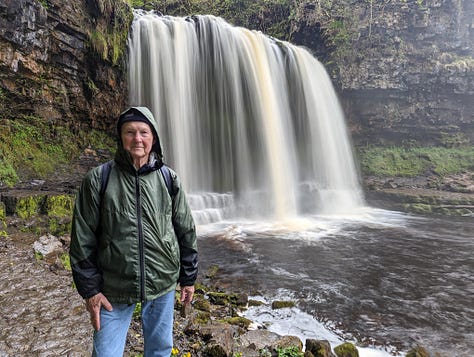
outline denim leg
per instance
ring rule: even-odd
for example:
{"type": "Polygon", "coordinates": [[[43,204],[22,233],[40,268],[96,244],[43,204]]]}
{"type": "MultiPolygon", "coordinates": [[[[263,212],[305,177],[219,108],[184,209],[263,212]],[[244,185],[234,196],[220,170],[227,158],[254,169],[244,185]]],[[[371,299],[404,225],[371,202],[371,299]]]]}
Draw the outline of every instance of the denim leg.
{"type": "Polygon", "coordinates": [[[130,305],[124,304],[113,304],[113,310],[110,312],[103,308],[101,309],[100,318],[100,331],[94,331],[93,342],[93,348],[92,357],[114,357],[123,356],[127,334],[135,306],[135,304],[130,305]]]}
{"type": "Polygon", "coordinates": [[[174,308],[175,291],[174,290],[160,297],[159,297],[152,301],[142,304],[142,320],[144,340],[144,357],[170,357],[173,344],[173,330],[174,308]]]}

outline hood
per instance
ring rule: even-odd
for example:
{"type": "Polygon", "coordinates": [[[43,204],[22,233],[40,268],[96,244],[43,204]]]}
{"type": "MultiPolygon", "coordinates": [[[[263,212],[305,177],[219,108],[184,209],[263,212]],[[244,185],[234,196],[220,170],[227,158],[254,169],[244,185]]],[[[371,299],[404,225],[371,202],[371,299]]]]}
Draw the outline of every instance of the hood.
{"type": "Polygon", "coordinates": [[[157,160],[161,162],[163,157],[162,150],[158,133],[157,124],[155,119],[151,111],[146,107],[131,107],[121,113],[117,121],[117,135],[118,151],[124,151],[121,139],[121,128],[124,123],[128,121],[141,121],[147,123],[151,127],[155,139],[155,143],[153,144],[151,152],[154,152],[157,160]]]}

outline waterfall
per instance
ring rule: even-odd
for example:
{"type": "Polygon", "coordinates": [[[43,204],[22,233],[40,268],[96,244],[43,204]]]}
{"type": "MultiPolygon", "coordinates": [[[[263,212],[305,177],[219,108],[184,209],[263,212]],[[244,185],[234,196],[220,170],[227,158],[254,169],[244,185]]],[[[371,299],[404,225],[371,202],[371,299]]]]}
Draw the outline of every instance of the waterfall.
{"type": "Polygon", "coordinates": [[[156,117],[166,162],[177,171],[190,197],[191,206],[198,222],[239,217],[285,220],[302,214],[351,212],[364,204],[344,117],[330,79],[321,63],[306,50],[285,42],[276,40],[257,32],[232,26],[220,18],[209,16],[196,16],[184,18],[161,16],[150,13],[136,13],[129,39],[129,100],[131,105],[144,105],[150,108],[156,117]]]}

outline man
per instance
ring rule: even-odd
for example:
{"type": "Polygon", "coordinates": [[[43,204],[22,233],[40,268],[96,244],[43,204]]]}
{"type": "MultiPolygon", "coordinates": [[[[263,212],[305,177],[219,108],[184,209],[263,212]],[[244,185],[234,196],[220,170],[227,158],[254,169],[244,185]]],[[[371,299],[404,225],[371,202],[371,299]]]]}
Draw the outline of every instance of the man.
{"type": "Polygon", "coordinates": [[[142,323],[144,339],[144,356],[169,357],[173,346],[174,293],[178,282],[181,289],[181,300],[185,305],[192,301],[197,273],[197,248],[195,226],[185,195],[176,173],[169,169],[173,192],[168,192],[166,181],[160,170],[162,164],[162,152],[155,120],[151,112],[146,107],[132,107],[121,114],[117,122],[118,145],[114,160],[111,165],[105,192],[102,191],[102,167],[93,168],[84,178],[77,196],[73,216],[70,255],[74,281],[79,293],[85,300],[94,329],[93,356],[106,357],[115,357],[123,355],[127,333],[136,302],[142,302],[142,323]]]}

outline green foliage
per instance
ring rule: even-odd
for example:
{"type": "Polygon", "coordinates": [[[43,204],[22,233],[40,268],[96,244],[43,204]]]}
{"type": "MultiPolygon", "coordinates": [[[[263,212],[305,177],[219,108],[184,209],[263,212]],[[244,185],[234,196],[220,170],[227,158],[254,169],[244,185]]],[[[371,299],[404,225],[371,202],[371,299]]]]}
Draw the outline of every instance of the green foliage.
{"type": "Polygon", "coordinates": [[[43,254],[37,251],[35,251],[34,256],[35,254],[35,259],[38,261],[40,261],[44,259],[44,256],[42,255],[43,254]]]}
{"type": "Polygon", "coordinates": [[[96,130],[80,131],[74,134],[68,127],[56,125],[43,118],[32,116],[23,116],[15,119],[5,119],[0,122],[0,185],[11,187],[15,185],[19,179],[46,178],[51,175],[64,165],[70,164],[72,160],[76,158],[85,147],[91,147],[104,150],[113,150],[116,145],[114,139],[104,132],[96,130]]]}
{"type": "Polygon", "coordinates": [[[183,0],[165,0],[145,1],[127,0],[134,7],[138,7],[146,9],[151,8],[155,9],[165,14],[175,16],[188,16],[196,14],[209,14],[221,17],[230,23],[236,26],[240,26],[255,30],[261,31],[270,36],[283,40],[289,40],[291,22],[295,14],[291,12],[292,6],[292,2],[288,0],[183,0]]]}
{"type": "Polygon", "coordinates": [[[120,60],[125,52],[130,25],[133,19],[133,15],[130,6],[128,5],[129,1],[121,1],[99,0],[98,3],[101,14],[97,19],[95,29],[89,30],[89,42],[91,47],[99,56],[103,60],[109,61],[114,65],[118,65],[120,60]]]}
{"type": "Polygon", "coordinates": [[[386,148],[378,147],[372,147],[358,150],[358,155],[362,171],[365,175],[386,176],[399,176],[412,177],[425,174],[428,171],[441,176],[474,170],[474,147],[471,146],[456,148],[434,147],[403,148],[399,147],[386,148]]]}
{"type": "MultiPolygon", "coordinates": [[[[18,181],[18,177],[16,172],[14,168],[12,167],[11,163],[5,162],[4,161],[4,160],[0,158],[0,185],[3,184],[7,186],[8,187],[12,187],[18,181]]],[[[0,156],[3,156],[1,152],[0,151],[0,156]]]]}
{"type": "Polygon", "coordinates": [[[30,196],[19,198],[16,207],[16,213],[20,219],[27,219],[37,215],[40,213],[42,201],[46,198],[42,195],[37,195],[35,196],[30,196]]]}
{"type": "Polygon", "coordinates": [[[279,348],[277,349],[278,357],[302,357],[305,355],[304,354],[300,349],[299,347],[295,346],[290,346],[292,347],[283,348],[279,348]]]}
{"type": "Polygon", "coordinates": [[[105,61],[108,57],[108,43],[106,38],[102,32],[103,31],[96,30],[91,32],[89,36],[90,44],[91,42],[92,47],[99,56],[105,61]]]}
{"type": "Polygon", "coordinates": [[[139,302],[137,303],[136,303],[133,314],[133,319],[140,319],[141,317],[141,313],[142,307],[140,302],[139,302]]]}
{"type": "Polygon", "coordinates": [[[41,5],[46,9],[48,9],[49,5],[47,0],[38,0],[41,5]]]}
{"type": "Polygon", "coordinates": [[[70,261],[70,257],[68,253],[64,253],[60,255],[59,258],[63,266],[66,270],[70,271],[72,270],[70,261]]]}

